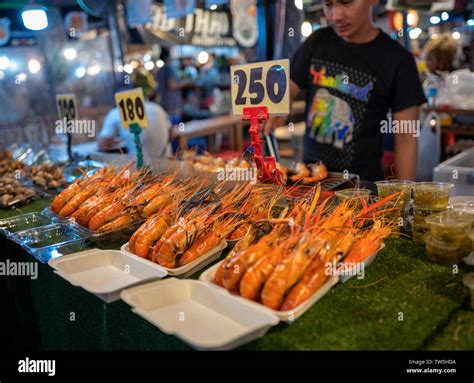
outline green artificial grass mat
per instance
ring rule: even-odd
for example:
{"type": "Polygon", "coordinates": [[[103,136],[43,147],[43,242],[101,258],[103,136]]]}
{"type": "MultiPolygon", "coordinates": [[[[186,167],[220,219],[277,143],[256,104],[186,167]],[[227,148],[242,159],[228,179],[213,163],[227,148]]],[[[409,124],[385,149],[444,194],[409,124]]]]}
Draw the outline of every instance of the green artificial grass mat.
{"type": "MultiPolygon", "coordinates": [[[[405,239],[387,239],[386,247],[366,270],[364,279],[358,281],[355,276],[349,282],[335,286],[326,296],[291,325],[281,324],[267,333],[267,335],[245,348],[265,349],[332,350],[406,350],[421,349],[425,347],[425,342],[442,330],[449,321],[453,312],[461,307],[467,296],[461,283],[463,270],[455,274],[452,268],[426,262],[424,248],[405,239]]],[[[466,319],[466,325],[474,326],[474,315],[466,319]]],[[[469,349],[474,349],[472,340],[462,345],[469,349]]],[[[439,348],[444,349],[450,344],[440,341],[439,348]]]]}
{"type": "Polygon", "coordinates": [[[427,345],[427,349],[432,350],[474,350],[474,311],[466,309],[461,309],[456,311],[449,322],[439,333],[435,334],[434,339],[427,345]]]}

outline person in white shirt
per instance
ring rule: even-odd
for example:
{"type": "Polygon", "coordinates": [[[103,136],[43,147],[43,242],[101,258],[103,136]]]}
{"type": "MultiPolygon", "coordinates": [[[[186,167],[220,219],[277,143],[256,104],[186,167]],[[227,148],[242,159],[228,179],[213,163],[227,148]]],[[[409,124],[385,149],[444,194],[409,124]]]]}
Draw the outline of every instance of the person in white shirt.
{"type": "MultiPolygon", "coordinates": [[[[148,127],[142,130],[140,135],[142,146],[143,154],[148,157],[165,158],[171,154],[170,139],[170,132],[171,124],[168,115],[162,107],[154,102],[146,101],[145,107],[148,123],[148,127]]],[[[99,150],[106,152],[125,146],[129,154],[136,155],[136,147],[134,141],[134,136],[126,129],[122,128],[118,108],[116,106],[107,113],[98,136],[99,150]]]]}

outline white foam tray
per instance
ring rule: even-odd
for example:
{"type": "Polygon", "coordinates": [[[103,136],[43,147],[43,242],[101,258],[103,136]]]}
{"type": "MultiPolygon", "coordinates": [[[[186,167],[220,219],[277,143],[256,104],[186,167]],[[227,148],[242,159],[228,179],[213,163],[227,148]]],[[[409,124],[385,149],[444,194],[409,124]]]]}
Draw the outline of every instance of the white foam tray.
{"type": "MultiPolygon", "coordinates": [[[[172,269],[161,266],[160,267],[167,272],[171,276],[175,276],[184,279],[202,269],[219,258],[223,251],[227,246],[227,242],[223,241],[216,247],[207,253],[188,264],[184,266],[172,269]]],[[[121,247],[121,251],[130,255],[136,258],[140,258],[131,252],[130,251],[128,242],[121,247]]],[[[144,259],[144,261],[154,264],[156,264],[148,260],[144,259]]]]}
{"type": "Polygon", "coordinates": [[[91,293],[108,303],[114,302],[120,298],[120,293],[123,289],[146,282],[165,277],[167,273],[163,268],[150,262],[120,251],[93,249],[85,251],[71,254],[55,259],[48,261],[49,265],[54,268],[56,273],[74,286],[78,286],[91,293]]]}
{"type": "Polygon", "coordinates": [[[213,288],[204,282],[192,280],[181,280],[174,278],[151,283],[125,290],[121,294],[121,299],[133,307],[132,311],[156,326],[165,333],[176,336],[196,349],[211,350],[226,350],[235,348],[263,336],[270,327],[279,323],[278,318],[265,308],[256,306],[247,300],[239,297],[232,297],[222,291],[213,288]]]}
{"type": "MultiPolygon", "coordinates": [[[[356,275],[358,266],[354,266],[352,269],[344,270],[344,274],[339,275],[339,279],[342,283],[346,283],[348,281],[353,277],[356,275]]],[[[377,255],[381,250],[385,248],[385,243],[382,243],[378,250],[372,255],[365,259],[363,263],[364,272],[367,267],[371,264],[377,255]]]]}
{"type": "Polygon", "coordinates": [[[223,261],[221,261],[204,272],[201,275],[199,279],[204,282],[230,296],[241,299],[247,300],[250,304],[268,311],[277,317],[281,321],[291,323],[305,313],[309,308],[323,297],[339,280],[338,276],[331,276],[323,286],[322,286],[309,298],[298,306],[291,310],[285,311],[274,310],[266,307],[261,304],[238,296],[229,292],[222,287],[215,284],[214,281],[215,273],[223,261]]]}

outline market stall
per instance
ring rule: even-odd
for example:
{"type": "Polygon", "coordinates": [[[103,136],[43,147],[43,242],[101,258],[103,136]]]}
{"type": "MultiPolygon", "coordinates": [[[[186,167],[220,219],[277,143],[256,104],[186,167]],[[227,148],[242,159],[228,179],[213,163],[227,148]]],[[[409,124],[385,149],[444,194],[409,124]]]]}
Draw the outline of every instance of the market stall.
{"type": "MultiPolygon", "coordinates": [[[[331,288],[322,299],[314,304],[301,316],[270,329],[266,335],[242,347],[248,349],[468,349],[472,343],[471,328],[474,322],[469,307],[469,294],[462,282],[464,274],[469,272],[469,267],[461,264],[453,273],[453,267],[434,264],[427,259],[424,246],[402,238],[388,238],[384,247],[369,266],[346,283],[339,283],[331,288]]],[[[11,330],[6,339],[11,346],[45,349],[109,350],[120,349],[187,349],[189,345],[173,335],[167,335],[131,311],[130,306],[121,300],[109,303],[91,293],[64,280],[47,264],[42,263],[33,257],[47,252],[33,252],[33,256],[11,240],[2,235],[2,263],[23,262],[36,265],[38,273],[34,279],[29,277],[7,278],[4,290],[8,308],[6,317],[11,330]],[[17,337],[23,340],[23,344],[16,341],[17,337]]],[[[51,247],[47,250],[52,257],[95,248],[119,250],[133,233],[133,229],[110,234],[101,238],[89,238],[51,247]]],[[[43,199],[13,210],[3,211],[1,221],[5,226],[5,219],[32,212],[41,212],[51,204],[52,199],[43,199]]],[[[203,276],[203,268],[186,277],[195,280],[203,276]]],[[[224,258],[227,251],[209,266],[215,265],[224,258]]],[[[67,259],[67,255],[56,260],[67,259]]]]}

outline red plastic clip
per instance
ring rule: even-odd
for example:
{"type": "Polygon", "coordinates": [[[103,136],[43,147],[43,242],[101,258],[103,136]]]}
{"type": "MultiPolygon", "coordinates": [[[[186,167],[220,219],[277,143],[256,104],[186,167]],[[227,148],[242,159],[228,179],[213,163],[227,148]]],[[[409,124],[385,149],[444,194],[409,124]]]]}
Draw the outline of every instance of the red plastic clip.
{"type": "Polygon", "coordinates": [[[254,153],[253,158],[257,168],[259,181],[263,183],[268,183],[283,184],[283,174],[276,167],[276,162],[275,158],[271,156],[263,157],[262,150],[262,145],[259,133],[259,124],[268,119],[268,108],[265,106],[258,107],[243,107],[243,120],[250,120],[250,127],[249,132],[251,137],[251,141],[254,149],[254,153]]]}

